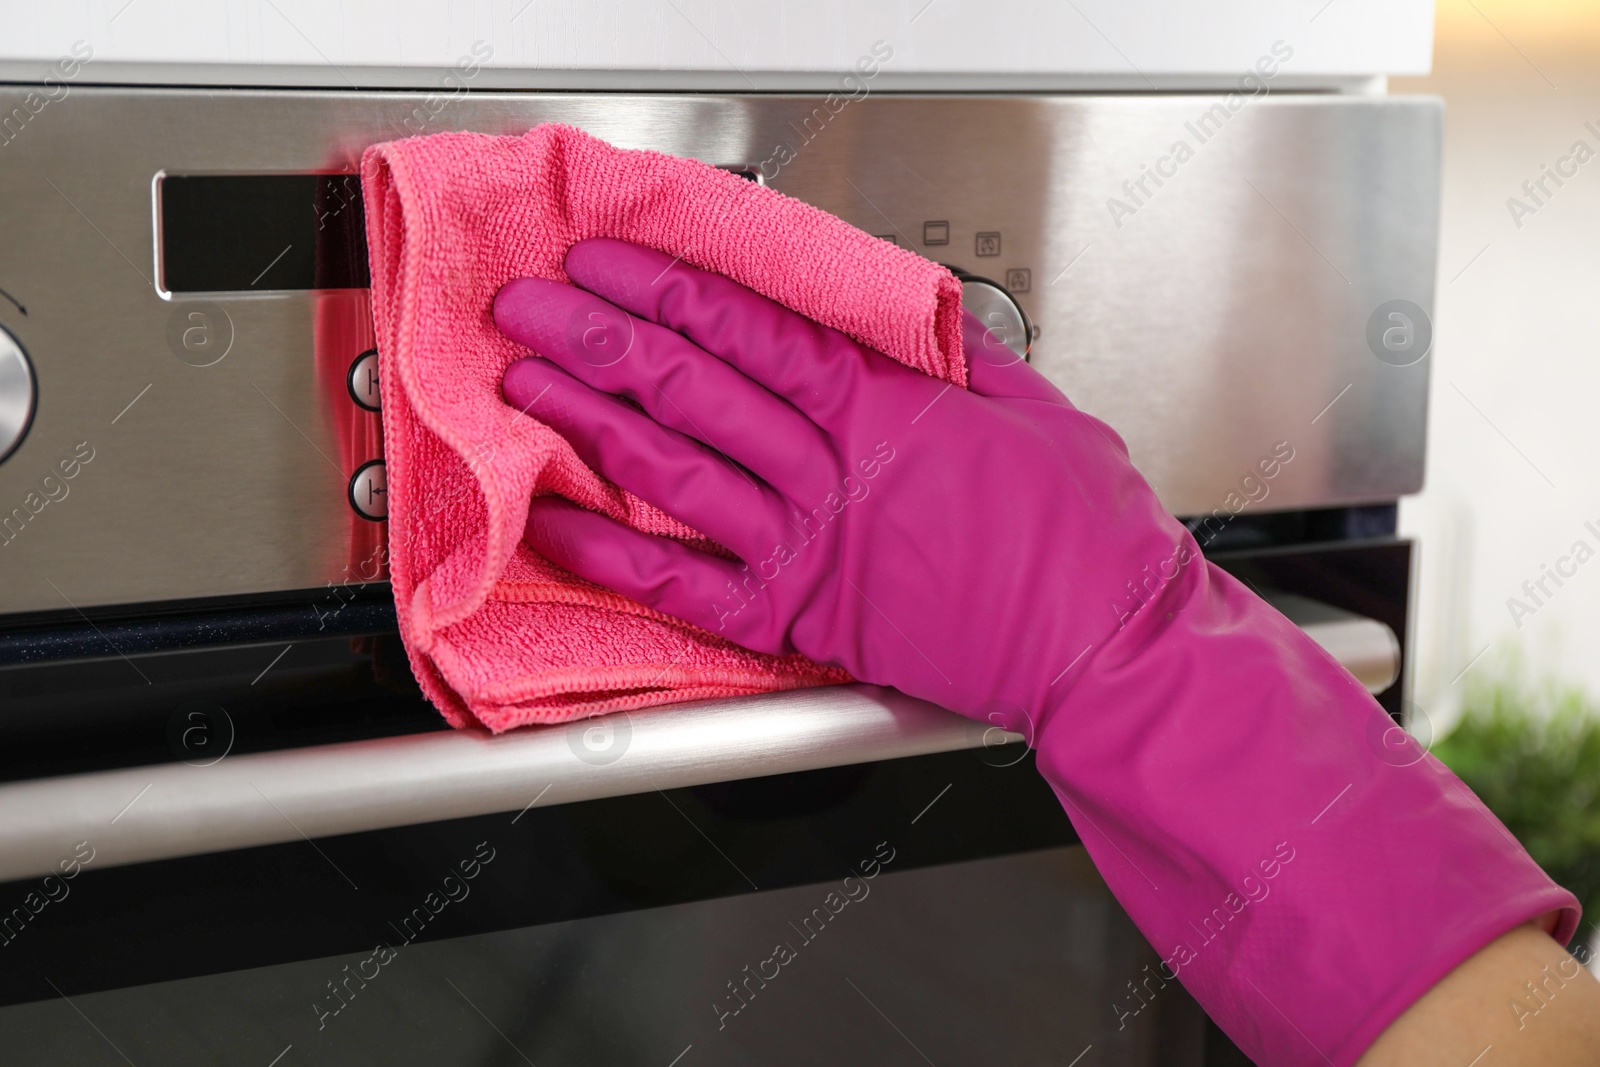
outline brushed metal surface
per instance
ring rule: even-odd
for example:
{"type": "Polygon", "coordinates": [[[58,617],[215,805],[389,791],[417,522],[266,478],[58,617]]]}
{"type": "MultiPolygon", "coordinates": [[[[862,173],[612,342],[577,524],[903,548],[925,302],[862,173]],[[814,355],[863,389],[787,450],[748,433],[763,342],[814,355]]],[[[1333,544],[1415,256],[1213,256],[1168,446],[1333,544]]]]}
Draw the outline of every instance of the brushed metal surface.
{"type": "MultiPolygon", "coordinates": [[[[675,705],[557,726],[520,729],[503,735],[451,731],[227,757],[205,767],[179,763],[19,782],[0,786],[0,881],[44,875],[81,840],[95,847],[95,868],[493,813],[635,793],[986,746],[1008,746],[1021,737],[981,725],[887,688],[853,685],[675,705]],[[608,746],[586,745],[583,733],[591,728],[611,731],[608,746]]],[[[1005,765],[1023,757],[1021,746],[996,752],[994,760],[1005,765]]]]}
{"type": "MultiPolygon", "coordinates": [[[[208,367],[173,352],[168,320],[195,301],[163,301],[155,290],[151,187],[155,174],[349,170],[370,142],[449,128],[518,134],[539,121],[564,120],[623,146],[652,148],[726,165],[768,164],[769,185],[954,266],[1005,282],[1039,331],[1030,359],[1081,406],[1115,426],[1170,510],[1191,515],[1221,508],[1278,440],[1296,450],[1256,510],[1389,500],[1421,487],[1428,360],[1400,368],[1377,361],[1364,341],[1368,316],[1391,298],[1432,309],[1438,205],[1441,105],[1432,99],[1273,93],[1227,113],[1224,98],[1198,95],[977,97],[874,94],[830,114],[821,97],[470,92],[448,97],[430,119],[421,93],[80,88],[38,114],[5,146],[0,175],[0,280],[30,311],[0,314],[33,356],[41,400],[30,437],[0,469],[0,515],[20,505],[38,478],[85,440],[96,450],[67,500],[51,504],[0,550],[0,613],[313,588],[348,580],[357,522],[345,498],[350,474],[366,459],[348,446],[347,352],[333,375],[314,367],[313,320],[350,293],[215,298],[232,346],[208,367]],[[1123,185],[1177,167],[1135,205],[1123,185]],[[948,221],[948,245],[923,247],[923,223],[948,221]],[[1202,142],[1190,128],[1215,107],[1226,115],[1202,142]],[[1161,163],[1178,140],[1190,142],[1192,158],[1161,163]],[[792,161],[775,166],[780,143],[795,150],[792,161]],[[1112,196],[1135,208],[1114,218],[1112,196]]],[[[21,105],[27,86],[0,87],[0,115],[21,105]]]]}

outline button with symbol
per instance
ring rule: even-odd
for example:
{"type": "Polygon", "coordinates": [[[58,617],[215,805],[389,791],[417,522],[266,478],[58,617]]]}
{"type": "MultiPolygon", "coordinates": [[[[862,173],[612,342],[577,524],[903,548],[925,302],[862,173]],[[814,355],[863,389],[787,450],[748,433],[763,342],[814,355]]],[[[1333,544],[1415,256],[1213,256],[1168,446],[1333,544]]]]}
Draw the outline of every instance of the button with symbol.
{"type": "Polygon", "coordinates": [[[944,220],[936,220],[932,221],[925,221],[923,227],[923,243],[927,246],[939,246],[948,245],[950,233],[949,221],[944,220]]]}
{"type": "Polygon", "coordinates": [[[374,521],[384,521],[387,516],[387,492],[385,463],[381,460],[372,460],[358,468],[349,482],[347,496],[352,507],[361,517],[374,521]]]}
{"type": "Polygon", "coordinates": [[[1011,268],[1005,272],[1005,288],[1014,293],[1027,293],[1031,291],[1031,270],[1024,268],[1011,268]]]}
{"type": "Polygon", "coordinates": [[[370,349],[356,357],[349,369],[347,377],[347,388],[352,401],[363,409],[376,412],[380,410],[381,402],[378,373],[378,354],[376,349],[370,349]]]}
{"type": "Polygon", "coordinates": [[[997,232],[978,232],[975,238],[975,254],[980,257],[994,257],[1001,254],[1001,234],[997,232]]]}

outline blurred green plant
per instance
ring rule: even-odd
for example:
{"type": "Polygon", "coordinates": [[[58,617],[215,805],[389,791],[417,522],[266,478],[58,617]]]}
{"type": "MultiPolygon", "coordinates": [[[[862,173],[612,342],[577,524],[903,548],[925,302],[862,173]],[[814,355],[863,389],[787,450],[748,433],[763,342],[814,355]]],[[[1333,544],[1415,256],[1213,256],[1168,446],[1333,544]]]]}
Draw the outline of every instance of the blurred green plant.
{"type": "Polygon", "coordinates": [[[1600,922],[1600,707],[1580,689],[1549,679],[1534,681],[1518,657],[1513,656],[1469,686],[1464,698],[1462,717],[1453,730],[1431,748],[1434,754],[1460,777],[1507,826],[1551,877],[1578,896],[1586,914],[1574,944],[1586,944],[1594,922],[1600,922]]]}

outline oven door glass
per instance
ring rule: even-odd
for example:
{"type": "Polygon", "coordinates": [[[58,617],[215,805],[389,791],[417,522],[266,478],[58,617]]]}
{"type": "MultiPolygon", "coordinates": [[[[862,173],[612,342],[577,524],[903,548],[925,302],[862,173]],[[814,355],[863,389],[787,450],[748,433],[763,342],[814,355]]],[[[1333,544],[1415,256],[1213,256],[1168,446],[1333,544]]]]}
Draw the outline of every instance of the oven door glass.
{"type": "Polygon", "coordinates": [[[7,1064],[574,1064],[1074,1064],[1202,1064],[1209,1025],[1178,984],[1160,980],[1157,957],[1104,888],[1060,808],[1019,745],[754,779],[101,870],[91,862],[49,899],[30,881],[0,885],[8,915],[0,980],[0,1027],[7,1064]]]}

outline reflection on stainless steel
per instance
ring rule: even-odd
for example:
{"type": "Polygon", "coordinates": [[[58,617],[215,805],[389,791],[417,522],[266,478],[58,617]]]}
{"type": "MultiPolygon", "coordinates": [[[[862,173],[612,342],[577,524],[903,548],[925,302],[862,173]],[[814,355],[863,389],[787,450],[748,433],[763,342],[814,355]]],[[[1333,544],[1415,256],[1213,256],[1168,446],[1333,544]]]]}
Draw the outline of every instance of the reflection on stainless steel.
{"type": "MultiPolygon", "coordinates": [[[[1115,426],[1172,512],[1208,514],[1275,441],[1289,441],[1299,458],[1273,488],[1274,509],[1392,500],[1421,486],[1428,361],[1400,368],[1373,358],[1363,334],[1374,307],[1393,299],[1432,309],[1441,113],[1436,100],[1278,93],[1249,103],[1129,215],[1107,208],[1214,100],[1194,95],[959,97],[874,95],[852,103],[807,140],[803,129],[818,97],[475,92],[454,100],[433,125],[512,134],[549,119],[573,123],[622,146],[655,148],[734,167],[770,158],[780,142],[796,150],[769,184],[900,244],[1007,284],[1039,332],[1030,359],[1081,406],[1115,426]],[[945,245],[923,248],[930,221],[944,222],[945,245]]],[[[350,332],[351,351],[312,351],[320,295],[303,293],[220,299],[234,331],[229,359],[199,367],[174,357],[165,337],[173,307],[155,292],[150,187],[154,174],[351,169],[366,145],[399,136],[422,94],[81,88],[9,146],[0,181],[0,277],[23,280],[30,350],[44,403],[20,455],[0,468],[0,507],[22,500],[32,472],[89,438],[101,455],[65,507],[53,508],[3,550],[0,613],[108,604],[305,589],[346,581],[358,532],[345,492],[356,466],[375,456],[355,449],[345,371],[369,343],[350,332]]],[[[27,88],[0,90],[0,113],[18,105],[27,88]]]]}
{"type": "Polygon", "coordinates": [[[469,816],[642,792],[1016,742],[1022,739],[887,689],[853,684],[738,699],[696,702],[503,734],[449,731],[236,756],[205,766],[181,763],[18,782],[0,786],[0,881],[44,875],[81,840],[93,842],[95,868],[469,816]]]}
{"type": "Polygon", "coordinates": [[[1306,597],[1274,590],[1264,590],[1265,599],[1310,636],[1331,656],[1351,673],[1370,693],[1377,694],[1387,690],[1399,677],[1401,661],[1401,645],[1393,630],[1383,622],[1340,609],[1306,597]]]}

